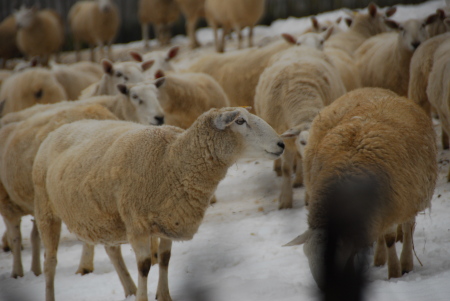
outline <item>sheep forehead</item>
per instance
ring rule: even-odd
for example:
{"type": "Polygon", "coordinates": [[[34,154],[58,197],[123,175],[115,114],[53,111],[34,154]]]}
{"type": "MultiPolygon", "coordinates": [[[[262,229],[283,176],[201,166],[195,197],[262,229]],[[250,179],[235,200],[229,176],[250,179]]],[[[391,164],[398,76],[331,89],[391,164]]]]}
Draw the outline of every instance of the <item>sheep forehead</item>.
{"type": "Polygon", "coordinates": [[[129,78],[128,82],[135,83],[142,81],[144,78],[142,72],[142,71],[139,66],[135,63],[131,62],[126,62],[122,63],[119,63],[114,65],[114,70],[119,71],[123,74],[129,78]]]}
{"type": "Polygon", "coordinates": [[[150,100],[157,99],[157,91],[158,91],[155,85],[151,84],[139,84],[132,87],[131,87],[130,91],[130,95],[136,94],[142,100],[150,100]]]}
{"type": "Polygon", "coordinates": [[[297,44],[299,44],[303,46],[306,46],[311,47],[317,49],[321,49],[323,48],[320,42],[324,39],[323,38],[321,34],[315,33],[308,33],[301,35],[297,40],[297,44]]]}
{"type": "Polygon", "coordinates": [[[426,32],[423,21],[419,20],[411,19],[413,20],[408,20],[402,23],[402,26],[405,32],[410,35],[414,37],[417,37],[420,33],[424,33],[426,32]]]}

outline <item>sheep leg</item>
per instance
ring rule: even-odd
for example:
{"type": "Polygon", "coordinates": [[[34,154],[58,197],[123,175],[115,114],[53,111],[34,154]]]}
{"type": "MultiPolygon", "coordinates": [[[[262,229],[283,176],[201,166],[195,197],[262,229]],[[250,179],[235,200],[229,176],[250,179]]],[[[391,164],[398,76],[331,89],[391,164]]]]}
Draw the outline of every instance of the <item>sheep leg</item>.
{"type": "Polygon", "coordinates": [[[229,28],[225,26],[223,26],[222,29],[222,34],[218,51],[219,52],[223,53],[225,50],[225,40],[226,36],[229,32],[229,28]]]}
{"type": "Polygon", "coordinates": [[[142,24],[141,27],[142,35],[142,39],[144,43],[144,49],[148,50],[150,49],[149,42],[149,25],[147,24],[142,24]]]}
{"type": "Polygon", "coordinates": [[[112,50],[112,41],[110,41],[106,43],[107,53],[108,58],[113,61],[114,61],[112,50]]]}
{"type": "Polygon", "coordinates": [[[443,149],[445,150],[449,149],[450,145],[449,141],[449,137],[445,131],[443,129],[442,132],[442,137],[441,135],[443,149]]]}
{"type": "MultiPolygon", "coordinates": [[[[123,259],[120,246],[105,246],[106,252],[118,275],[122,285],[124,289],[125,295],[127,297],[131,295],[136,295],[136,287],[130,275],[123,259]]],[[[135,300],[140,300],[139,298],[135,300]]]]}
{"type": "Polygon", "coordinates": [[[253,47],[253,31],[254,27],[252,26],[249,27],[248,43],[248,47],[253,47]]]}
{"type": "Polygon", "coordinates": [[[218,36],[218,28],[216,23],[209,20],[208,21],[208,25],[209,23],[213,30],[214,40],[214,44],[217,52],[221,52],[219,50],[220,48],[218,36]]]}
{"type": "Polygon", "coordinates": [[[397,254],[395,245],[396,239],[396,233],[394,228],[390,233],[385,234],[385,240],[388,253],[388,275],[389,279],[392,278],[397,278],[401,276],[400,262],[399,261],[397,254]]]}
{"type": "Polygon", "coordinates": [[[276,159],[274,162],[273,166],[273,170],[275,171],[277,176],[280,177],[282,176],[282,160],[280,159],[276,159]]]}
{"type": "Polygon", "coordinates": [[[292,208],[293,196],[292,186],[292,182],[291,178],[293,171],[293,165],[295,156],[293,152],[285,148],[285,152],[282,156],[282,170],[283,180],[281,189],[281,193],[279,199],[279,209],[283,209],[292,208]]]}
{"type": "Polygon", "coordinates": [[[169,291],[168,282],[168,267],[171,255],[172,241],[168,239],[162,238],[160,239],[159,254],[159,275],[157,291],[156,298],[159,301],[172,301],[169,291]]]}
{"type": "Polygon", "coordinates": [[[151,237],[151,247],[152,261],[152,265],[154,265],[158,263],[158,255],[159,243],[159,239],[156,237],[151,237]]]}
{"type": "Polygon", "coordinates": [[[37,276],[38,276],[42,273],[40,259],[40,252],[41,242],[39,234],[36,223],[33,219],[33,226],[31,234],[31,238],[30,238],[32,246],[32,258],[31,271],[37,276]]]}
{"type": "MultiPolygon", "coordinates": [[[[136,256],[136,260],[139,273],[138,274],[138,284],[136,296],[136,301],[148,301],[147,290],[147,282],[148,276],[151,266],[151,261],[152,257],[151,248],[149,248],[150,242],[150,237],[148,236],[131,234],[129,237],[129,241],[134,251],[136,256]]],[[[158,256],[161,257],[161,252],[158,256]]],[[[161,270],[161,263],[160,268],[161,270]]]]}
{"type": "Polygon", "coordinates": [[[242,32],[241,28],[238,26],[236,26],[235,29],[236,32],[238,37],[238,49],[242,49],[242,38],[243,40],[242,32]]]}
{"type": "Polygon", "coordinates": [[[397,226],[396,237],[396,242],[403,242],[403,231],[402,224],[400,224],[397,226]]]}
{"type": "Polygon", "coordinates": [[[19,277],[23,277],[24,274],[23,269],[21,257],[21,241],[22,241],[20,228],[21,220],[21,216],[15,216],[7,217],[3,216],[5,222],[8,235],[8,239],[11,245],[12,252],[13,256],[13,268],[12,272],[11,277],[15,278],[19,277]]]}
{"type": "Polygon", "coordinates": [[[385,240],[384,235],[382,235],[378,237],[376,244],[375,252],[374,257],[374,266],[384,266],[386,263],[387,257],[387,253],[385,240]]]}
{"type": "Polygon", "coordinates": [[[295,179],[293,185],[294,188],[302,187],[303,185],[303,174],[302,159],[300,155],[298,154],[296,154],[295,161],[296,163],[295,176],[296,174],[295,179]]]}
{"type": "Polygon", "coordinates": [[[3,246],[2,247],[4,252],[8,252],[12,250],[11,249],[8,239],[8,235],[6,229],[2,238],[2,242],[3,246]]]}
{"type": "Polygon", "coordinates": [[[92,45],[89,45],[90,49],[90,58],[92,62],[95,62],[95,49],[94,45],[90,44],[92,45]]]}
{"type": "Polygon", "coordinates": [[[77,40],[75,40],[74,43],[74,48],[75,52],[76,62],[79,62],[81,60],[80,49],[80,42],[77,40]]]}
{"type": "Polygon", "coordinates": [[[83,245],[82,253],[78,269],[77,268],[76,274],[87,275],[85,274],[92,273],[94,269],[93,261],[94,257],[94,245],[93,245],[85,243],[83,245]]]}
{"type": "Polygon", "coordinates": [[[402,274],[408,273],[413,270],[414,263],[413,258],[413,242],[412,237],[414,232],[415,218],[407,222],[402,224],[403,234],[403,245],[402,252],[400,257],[400,261],[402,270],[402,274]]]}
{"type": "Polygon", "coordinates": [[[196,32],[197,17],[189,17],[186,22],[186,30],[188,34],[190,41],[190,48],[194,49],[200,46],[200,44],[197,39],[195,30],[196,32]]]}
{"type": "Polygon", "coordinates": [[[161,24],[159,24],[154,26],[155,30],[156,38],[158,39],[159,43],[161,46],[165,44],[163,44],[163,38],[164,32],[163,25],[161,24]]]}

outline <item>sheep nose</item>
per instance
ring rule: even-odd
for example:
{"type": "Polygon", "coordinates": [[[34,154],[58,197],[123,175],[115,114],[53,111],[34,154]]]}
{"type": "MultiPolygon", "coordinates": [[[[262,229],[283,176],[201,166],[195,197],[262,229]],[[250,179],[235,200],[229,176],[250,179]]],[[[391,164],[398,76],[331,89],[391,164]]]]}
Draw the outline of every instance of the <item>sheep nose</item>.
{"type": "Polygon", "coordinates": [[[156,116],[155,118],[157,122],[158,125],[160,125],[164,124],[164,116],[156,116]]]}
{"type": "Polygon", "coordinates": [[[278,146],[283,149],[285,148],[285,144],[284,143],[280,141],[280,142],[277,143],[278,146]]]}
{"type": "Polygon", "coordinates": [[[411,44],[414,49],[417,49],[420,44],[422,43],[419,42],[412,42],[411,44]]]}

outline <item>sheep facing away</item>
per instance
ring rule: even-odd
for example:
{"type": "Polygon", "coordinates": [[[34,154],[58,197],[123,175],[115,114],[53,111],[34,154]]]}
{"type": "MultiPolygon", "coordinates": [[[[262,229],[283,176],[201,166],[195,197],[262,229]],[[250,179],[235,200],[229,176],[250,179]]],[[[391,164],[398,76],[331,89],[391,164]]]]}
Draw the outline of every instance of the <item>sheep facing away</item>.
{"type": "Polygon", "coordinates": [[[136,294],[136,300],[147,301],[147,279],[150,267],[149,235],[161,239],[159,250],[159,278],[157,297],[159,301],[171,300],[167,274],[173,240],[190,240],[197,231],[212,196],[219,182],[224,178],[229,167],[239,158],[245,157],[275,159],[282,154],[284,147],[281,139],[265,121],[241,108],[223,108],[211,110],[201,115],[193,125],[185,131],[173,126],[151,127],[116,121],[106,122],[84,121],[66,125],[51,133],[39,149],[33,168],[33,181],[36,193],[36,220],[45,248],[46,301],[54,300],[54,279],[57,261],[56,256],[62,222],[83,241],[104,244],[108,254],[118,273],[126,295],[136,294]],[[130,243],[136,255],[136,260],[139,271],[137,289],[124,265],[118,244],[130,243]]]}
{"type": "Polygon", "coordinates": [[[130,51],[130,56],[137,62],[151,61],[155,62],[151,66],[144,71],[144,75],[145,79],[150,80],[155,79],[155,74],[157,70],[161,70],[165,72],[168,71],[175,71],[172,61],[178,54],[179,50],[179,46],[172,46],[169,50],[165,51],[152,51],[147,53],[143,55],[135,51],[130,51]]]}
{"type": "Polygon", "coordinates": [[[10,15],[3,20],[0,24],[0,39],[3,43],[0,43],[0,68],[4,68],[7,60],[16,57],[20,56],[20,52],[17,46],[16,40],[17,30],[16,20],[14,15],[10,15]]]}
{"type": "Polygon", "coordinates": [[[204,10],[205,0],[175,0],[185,17],[186,21],[186,31],[189,38],[189,45],[192,49],[201,46],[197,39],[195,31],[196,31],[196,26],[199,18],[204,17],[205,13],[204,10]]]}
{"type": "Polygon", "coordinates": [[[15,12],[15,16],[18,29],[17,34],[17,45],[21,52],[30,58],[35,56],[39,57],[42,65],[47,66],[50,55],[55,53],[60,50],[63,44],[64,36],[64,26],[61,17],[54,11],[49,9],[39,10],[36,6],[29,8],[22,6],[19,11],[15,12]]]}
{"type": "MultiPolygon", "coordinates": [[[[84,119],[116,119],[132,121],[147,125],[161,125],[164,120],[164,113],[157,99],[157,89],[154,84],[138,84],[136,85],[117,85],[122,94],[114,96],[101,96],[74,102],[65,102],[49,105],[38,105],[16,113],[12,113],[5,116],[0,129],[0,179],[1,201],[0,212],[6,222],[9,241],[14,243],[12,247],[14,260],[12,277],[23,276],[23,271],[20,254],[20,221],[22,216],[34,213],[34,191],[31,176],[34,159],[41,144],[50,133],[65,124],[84,119]]],[[[32,270],[36,275],[40,274],[39,243],[39,237],[34,228],[32,234],[33,238],[32,243],[33,253],[32,270]]],[[[93,271],[92,259],[89,260],[83,257],[77,272],[84,274],[93,271]]],[[[93,258],[93,246],[85,246],[85,251],[93,258]]]]}
{"type": "Polygon", "coordinates": [[[408,99],[400,97],[391,91],[377,88],[363,88],[348,93],[321,111],[320,115],[313,122],[304,155],[305,183],[310,199],[308,222],[309,229],[287,245],[304,244],[304,252],[308,259],[311,271],[319,287],[324,288],[324,249],[327,242],[326,232],[330,225],[340,224],[344,230],[341,237],[327,237],[337,240],[336,258],[339,266],[343,267],[350,263],[357,252],[378,240],[384,243],[378,248],[388,248],[388,269],[389,277],[399,277],[404,273],[413,270],[412,238],[415,215],[429,207],[437,177],[437,155],[435,135],[431,121],[418,106],[408,99]],[[399,261],[395,250],[396,230],[397,224],[403,224],[403,250],[399,261]]]}
{"type": "Polygon", "coordinates": [[[398,33],[390,32],[377,35],[367,40],[359,47],[355,53],[356,64],[360,74],[363,87],[379,87],[389,89],[401,96],[407,96],[408,90],[410,63],[413,53],[428,37],[428,33],[425,26],[431,22],[429,17],[426,21],[418,20],[409,20],[402,22],[397,22],[387,19],[385,21],[388,26],[399,31],[398,33]]]}
{"type": "Polygon", "coordinates": [[[111,58],[111,45],[116,35],[120,25],[120,16],[117,7],[112,0],[97,0],[93,1],[79,1],[72,6],[69,12],[68,17],[70,28],[73,34],[75,53],[76,51],[76,60],[80,61],[80,46],[81,42],[85,42],[89,44],[91,55],[91,61],[95,61],[94,47],[99,46],[101,52],[100,54],[103,58],[104,54],[103,46],[107,46],[108,57],[111,58]]]}
{"type": "Polygon", "coordinates": [[[291,178],[296,157],[297,183],[302,185],[302,162],[297,151],[296,142],[306,135],[314,117],[319,113],[321,109],[345,93],[345,88],[337,71],[330,60],[321,50],[323,46],[323,34],[330,34],[331,30],[322,34],[308,33],[301,36],[306,41],[300,42],[300,47],[293,47],[273,56],[268,66],[261,75],[256,89],[255,100],[255,109],[257,114],[267,122],[279,133],[285,138],[296,138],[285,140],[286,148],[282,158],[282,173],[283,179],[279,201],[279,209],[292,208],[293,191],[291,178]],[[307,46],[309,42],[312,46],[307,46]],[[317,41],[313,40],[315,36],[317,41]]]}
{"type": "Polygon", "coordinates": [[[220,0],[205,0],[205,16],[209,25],[213,29],[215,45],[218,52],[225,52],[225,36],[230,33],[231,30],[234,30],[238,36],[238,49],[242,49],[242,29],[249,27],[248,46],[253,47],[253,28],[262,16],[264,12],[265,2],[264,0],[249,0],[245,1],[239,0],[230,0],[226,1],[220,0]],[[222,35],[220,41],[219,40],[217,29],[218,27],[222,27],[222,35]]]}
{"type": "Polygon", "coordinates": [[[154,26],[155,35],[162,46],[169,44],[171,37],[171,25],[179,18],[180,12],[179,8],[175,0],[140,0],[138,10],[139,18],[142,28],[142,35],[145,48],[149,49],[149,36],[148,27],[151,22],[154,26]]]}

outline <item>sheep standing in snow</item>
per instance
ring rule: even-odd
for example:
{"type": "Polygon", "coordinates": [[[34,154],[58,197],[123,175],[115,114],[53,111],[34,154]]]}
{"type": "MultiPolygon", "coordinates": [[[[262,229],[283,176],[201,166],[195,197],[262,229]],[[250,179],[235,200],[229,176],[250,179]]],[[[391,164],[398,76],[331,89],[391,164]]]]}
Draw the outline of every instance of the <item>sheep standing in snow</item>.
{"type": "Polygon", "coordinates": [[[16,57],[20,55],[20,52],[17,46],[16,40],[17,30],[16,20],[14,14],[5,18],[0,24],[0,40],[2,41],[0,44],[0,68],[4,68],[7,60],[16,57]]]}
{"type": "Polygon", "coordinates": [[[38,56],[43,66],[48,65],[49,56],[59,51],[62,46],[64,38],[64,27],[60,17],[55,11],[47,9],[45,10],[39,10],[35,7],[29,8],[22,6],[20,10],[15,13],[15,16],[18,29],[17,34],[17,45],[21,52],[25,54],[28,57],[38,56]]]}
{"type": "Polygon", "coordinates": [[[369,38],[380,33],[387,31],[387,28],[384,22],[384,18],[392,16],[396,11],[395,7],[386,10],[385,14],[378,13],[378,10],[375,4],[371,3],[368,7],[368,14],[357,13],[353,16],[353,20],[349,30],[334,35],[326,42],[325,48],[335,48],[340,49],[346,52],[351,56],[362,43],[369,38]]]}
{"type": "Polygon", "coordinates": [[[104,51],[103,47],[107,46],[108,57],[111,58],[111,45],[118,31],[120,23],[120,18],[117,6],[116,6],[112,0],[97,0],[95,1],[79,1],[72,6],[68,14],[68,18],[74,41],[74,46],[76,53],[76,60],[80,61],[80,43],[85,42],[90,45],[91,55],[91,61],[95,61],[94,47],[99,46],[101,52],[100,55],[104,57],[104,51]]]}
{"type": "MultiPolygon", "coordinates": [[[[321,51],[324,40],[330,35],[331,29],[322,34],[308,33],[301,36],[297,42],[300,46],[291,48],[273,56],[268,66],[261,75],[255,94],[255,108],[257,115],[264,119],[279,133],[283,133],[282,137],[293,138],[306,144],[307,133],[312,121],[321,109],[345,93],[345,88],[338,73],[327,56],[321,51]]],[[[292,208],[293,195],[291,178],[293,171],[294,161],[298,156],[295,140],[289,138],[286,142],[286,150],[282,157],[282,172],[283,180],[279,202],[279,209],[292,208]]],[[[302,185],[302,162],[300,156],[297,160],[297,175],[296,182],[302,185]]],[[[288,34],[284,37],[289,39],[288,34]]]]}
{"type": "MultiPolygon", "coordinates": [[[[12,117],[4,123],[0,130],[0,189],[1,201],[0,212],[6,224],[9,240],[16,243],[12,246],[14,262],[12,277],[24,276],[20,255],[20,221],[22,216],[34,213],[34,192],[31,175],[35,156],[41,144],[50,133],[65,124],[84,119],[116,119],[132,121],[147,125],[161,125],[164,121],[164,113],[157,99],[157,89],[154,84],[139,84],[135,85],[118,85],[121,95],[95,97],[81,101],[65,102],[49,105],[39,105],[17,113],[8,114],[5,118],[12,117]]],[[[32,243],[33,251],[32,270],[36,275],[40,274],[39,243],[39,238],[35,228],[32,233],[32,243]]],[[[87,273],[93,270],[92,259],[83,258],[79,265],[78,273],[87,273]]],[[[93,257],[93,246],[85,246],[83,254],[87,251],[89,257],[93,257]]]]}
{"type": "Polygon", "coordinates": [[[253,28],[264,13],[265,0],[230,0],[226,1],[220,0],[205,0],[205,16],[209,25],[213,28],[215,44],[217,52],[225,52],[225,37],[232,29],[238,34],[238,48],[242,49],[242,29],[249,27],[248,46],[253,47],[253,28]],[[222,28],[222,35],[220,41],[218,37],[217,28],[221,26],[222,28]]]}
{"type": "Polygon", "coordinates": [[[175,46],[166,51],[152,51],[142,55],[140,53],[133,51],[130,52],[130,54],[135,61],[139,62],[150,61],[154,62],[151,67],[144,71],[144,75],[145,79],[151,80],[155,79],[155,75],[157,70],[161,70],[165,72],[168,71],[175,71],[172,61],[178,54],[179,50],[179,46],[175,46]]]}
{"type": "Polygon", "coordinates": [[[171,35],[171,24],[175,22],[179,18],[180,12],[179,8],[175,0],[140,0],[138,9],[139,13],[139,18],[142,28],[142,34],[145,48],[149,48],[149,36],[148,27],[151,22],[154,26],[155,34],[161,45],[166,45],[170,43],[171,35]]]}
{"type": "Polygon", "coordinates": [[[191,126],[196,119],[203,113],[213,108],[220,108],[229,106],[229,102],[225,93],[218,83],[209,75],[201,73],[171,73],[166,76],[162,71],[158,73],[164,77],[157,80],[157,86],[159,91],[158,98],[163,109],[166,114],[165,124],[179,127],[185,129],[191,126]]]}
{"type": "Polygon", "coordinates": [[[35,68],[23,71],[15,74],[6,79],[1,88],[0,93],[0,103],[3,103],[3,109],[0,113],[3,116],[11,112],[15,112],[37,104],[55,103],[67,99],[67,94],[52,72],[46,69],[40,68],[35,68]]]}
{"type": "Polygon", "coordinates": [[[389,278],[398,277],[413,269],[412,239],[415,216],[421,211],[429,207],[437,177],[437,157],[435,135],[431,121],[418,106],[408,99],[400,97],[391,91],[377,88],[363,88],[348,93],[321,111],[320,115],[313,122],[304,155],[305,183],[310,197],[308,221],[309,229],[289,244],[304,244],[304,252],[308,259],[311,271],[319,287],[324,288],[324,250],[327,243],[326,230],[332,222],[348,225],[347,234],[337,238],[337,258],[339,266],[343,267],[350,263],[357,252],[382,236],[388,251],[388,268],[389,278]],[[403,249],[399,263],[395,247],[397,223],[403,225],[403,249]],[[363,225],[352,224],[360,221],[363,225]]]}
{"type": "Polygon", "coordinates": [[[429,18],[425,21],[419,20],[410,20],[400,23],[390,20],[385,21],[388,26],[399,31],[398,33],[393,32],[380,34],[365,41],[358,49],[355,54],[356,63],[359,70],[363,87],[379,87],[389,89],[401,96],[407,96],[408,90],[410,64],[412,56],[417,47],[429,37],[425,27],[429,23],[429,18]]]}
{"type": "Polygon", "coordinates": [[[193,125],[185,131],[172,126],[150,127],[124,122],[113,121],[109,122],[83,121],[63,126],[49,135],[39,149],[33,168],[33,181],[36,193],[36,220],[45,247],[46,301],[54,300],[54,279],[61,221],[84,242],[104,244],[108,254],[118,273],[126,295],[136,294],[136,300],[147,301],[147,279],[150,267],[149,235],[161,239],[158,256],[160,273],[157,294],[158,301],[171,300],[167,274],[171,251],[172,240],[190,240],[197,231],[217,185],[225,176],[229,167],[242,157],[275,159],[282,154],[284,146],[280,138],[266,122],[242,108],[223,108],[211,110],[201,115],[193,125]],[[134,250],[139,271],[137,289],[124,265],[118,244],[129,242],[134,250]],[[75,161],[65,159],[68,153],[75,161]],[[91,197],[94,190],[97,197],[91,197]]]}
{"type": "Polygon", "coordinates": [[[196,31],[196,26],[199,18],[204,17],[205,13],[204,10],[205,0],[175,0],[178,4],[181,10],[185,17],[186,21],[186,31],[189,38],[190,42],[189,44],[191,48],[195,48],[201,46],[197,39],[195,31],[196,31]]]}

